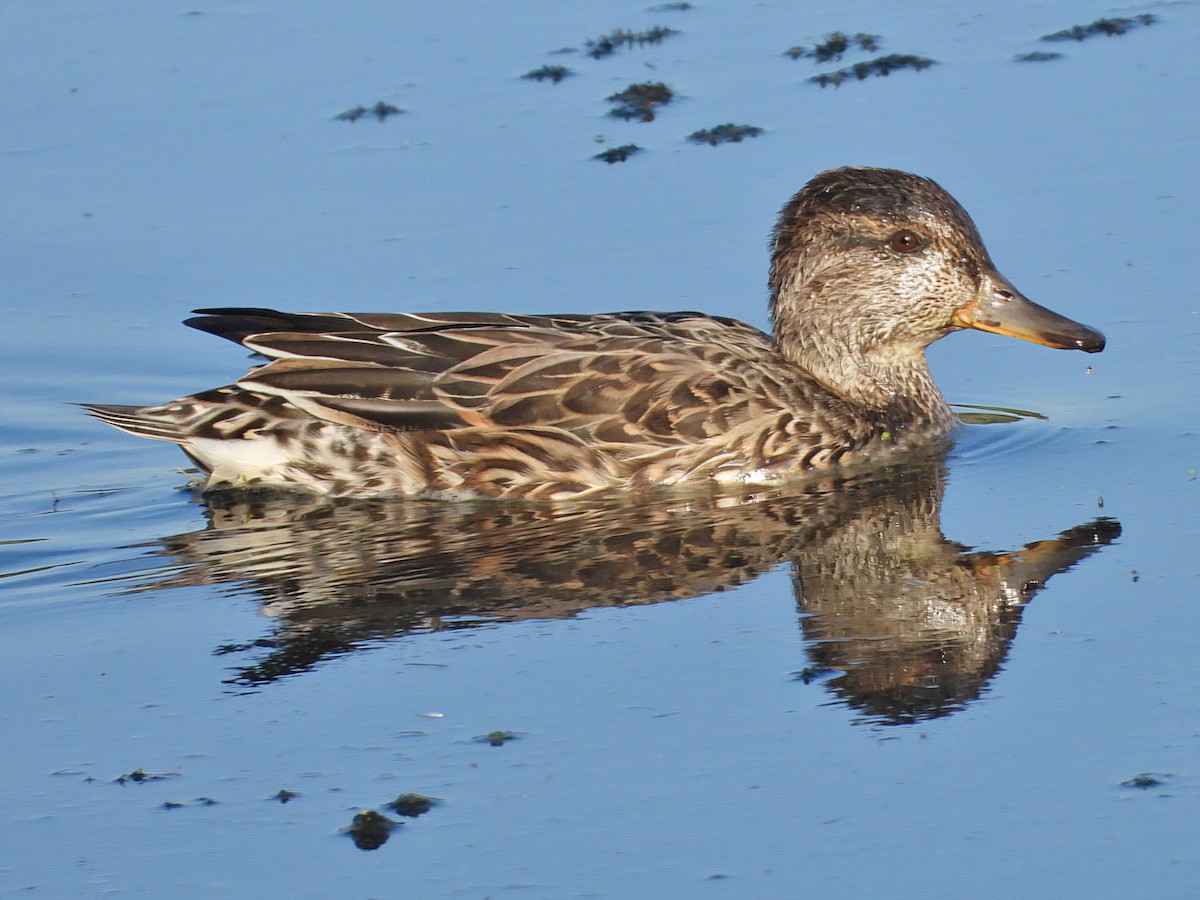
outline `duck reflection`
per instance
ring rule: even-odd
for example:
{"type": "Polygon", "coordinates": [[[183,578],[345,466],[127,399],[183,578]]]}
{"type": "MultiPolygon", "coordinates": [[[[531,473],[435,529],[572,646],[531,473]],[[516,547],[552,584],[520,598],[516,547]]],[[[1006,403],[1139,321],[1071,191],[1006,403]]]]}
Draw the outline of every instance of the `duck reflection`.
{"type": "Polygon", "coordinates": [[[210,583],[255,594],[274,624],[271,638],[221,649],[228,652],[258,648],[265,654],[232,680],[249,687],[308,670],[323,659],[400,635],[538,618],[564,618],[595,607],[656,603],[732,588],[782,563],[789,563],[811,674],[845,703],[879,722],[909,722],[948,714],[975,699],[1002,663],[1025,605],[1053,575],[1065,571],[1117,537],[1119,524],[1100,518],[1011,553],[974,552],[943,537],[938,522],[946,475],[941,461],[857,477],[833,479],[784,492],[654,497],[552,507],[492,502],[453,505],[405,501],[322,501],[263,494],[207,495],[208,528],[163,541],[172,564],[143,590],[210,583]]]}

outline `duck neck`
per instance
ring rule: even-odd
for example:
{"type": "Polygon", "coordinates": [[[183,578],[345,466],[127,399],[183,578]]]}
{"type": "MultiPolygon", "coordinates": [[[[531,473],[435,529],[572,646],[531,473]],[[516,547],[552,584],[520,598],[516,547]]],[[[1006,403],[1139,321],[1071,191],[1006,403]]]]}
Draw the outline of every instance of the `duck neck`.
{"type": "MultiPolygon", "coordinates": [[[[772,307],[775,336],[782,356],[813,375],[833,393],[856,406],[872,410],[894,429],[912,428],[946,434],[952,429],[955,419],[929,371],[923,344],[903,342],[862,314],[865,307],[845,304],[794,303],[793,298],[773,298],[772,307]]],[[[805,299],[820,301],[810,295],[805,299]]]]}

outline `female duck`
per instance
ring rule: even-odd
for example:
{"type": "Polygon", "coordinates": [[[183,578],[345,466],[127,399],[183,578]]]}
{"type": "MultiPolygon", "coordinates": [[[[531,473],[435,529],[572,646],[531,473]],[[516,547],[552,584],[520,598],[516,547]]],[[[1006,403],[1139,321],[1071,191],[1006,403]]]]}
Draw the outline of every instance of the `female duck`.
{"type": "Polygon", "coordinates": [[[893,446],[942,438],[955,422],[926,365],[925,347],[952,331],[974,327],[1061,349],[1102,350],[1104,335],[1024,299],[995,269],[970,218],[954,199],[933,181],[900,171],[845,167],[818,175],[784,206],[773,234],[770,285],[771,336],[736,320],[691,312],[578,315],[284,313],[263,309],[208,309],[186,324],[241,343],[271,359],[233,384],[153,407],[89,405],[92,414],[129,433],[176,443],[209,474],[208,487],[291,486],[336,496],[401,495],[572,499],[607,490],[690,483],[771,482],[857,460],[893,446]]]}

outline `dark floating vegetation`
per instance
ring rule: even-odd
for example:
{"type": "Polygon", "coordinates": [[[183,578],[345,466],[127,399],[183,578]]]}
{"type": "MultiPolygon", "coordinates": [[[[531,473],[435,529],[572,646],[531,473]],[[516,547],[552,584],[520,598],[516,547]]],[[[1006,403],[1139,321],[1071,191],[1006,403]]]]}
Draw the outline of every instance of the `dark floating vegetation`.
{"type": "MultiPolygon", "coordinates": [[[[885,77],[900,69],[914,69],[918,71],[935,64],[934,60],[909,54],[890,54],[810,77],[808,81],[816,83],[823,88],[831,84],[836,87],[848,79],[863,80],[870,76],[885,77]]],[[[882,40],[880,36],[860,32],[852,36],[839,32],[832,32],[810,49],[800,46],[795,46],[784,52],[790,59],[810,58],[819,63],[840,60],[844,54],[852,50],[877,52],[882,40]]]]}
{"type": "Polygon", "coordinates": [[[474,740],[479,742],[486,743],[493,747],[499,747],[510,741],[515,740],[519,737],[519,733],[515,732],[497,730],[484,735],[477,736],[474,740]]]}
{"type": "Polygon", "coordinates": [[[415,793],[400,794],[395,800],[383,805],[402,816],[415,818],[428,812],[439,803],[436,799],[415,793]]]}
{"type": "Polygon", "coordinates": [[[521,76],[521,78],[540,82],[548,80],[556,84],[560,82],[565,78],[575,74],[569,69],[560,65],[544,65],[539,68],[530,71],[521,76]]]}
{"type": "Polygon", "coordinates": [[[908,54],[892,54],[852,65],[832,72],[819,74],[807,80],[816,83],[823,88],[831,84],[836,87],[840,86],[843,82],[850,79],[863,80],[870,76],[887,77],[894,71],[906,69],[922,70],[936,64],[935,60],[908,54]]]}
{"type": "MultiPolygon", "coordinates": [[[[606,98],[613,105],[607,114],[612,118],[649,123],[656,120],[660,108],[675,101],[677,94],[664,82],[632,83],[625,89],[606,98]]],[[[834,71],[817,74],[807,79],[821,86],[839,86],[846,80],[864,80],[869,77],[884,77],[903,69],[922,70],[936,64],[935,60],[909,54],[889,54],[866,60],[834,71]]],[[[877,53],[882,45],[882,36],[863,32],[851,34],[833,30],[811,46],[794,46],[784,53],[794,60],[805,58],[821,64],[840,59],[848,53],[877,53]]],[[[603,36],[585,41],[582,50],[593,59],[600,60],[624,49],[656,44],[680,32],[662,25],[640,31],[617,29],[603,36]]],[[[689,142],[713,146],[738,142],[763,134],[763,129],[756,126],[728,123],[695,131],[686,137],[689,142]]],[[[644,148],[632,143],[606,148],[590,158],[610,165],[627,161],[644,148]]],[[[520,76],[529,80],[558,82],[577,73],[561,65],[543,65],[520,76]]],[[[679,11],[691,9],[691,3],[663,3],[649,8],[655,11],[679,11]]],[[[1053,58],[1051,54],[1030,55],[1026,58],[1034,60],[1053,58]]],[[[574,52],[567,47],[558,53],[574,52]]]]}
{"type": "Polygon", "coordinates": [[[145,783],[165,780],[182,775],[178,770],[166,772],[147,772],[139,768],[129,773],[123,774],[114,779],[115,783],[123,785],[128,782],[139,783],[145,783]]]}
{"type": "Polygon", "coordinates": [[[880,36],[860,33],[850,37],[841,32],[832,32],[826,36],[822,42],[815,45],[810,51],[801,46],[792,46],[784,54],[794,60],[804,57],[809,57],[820,63],[838,60],[853,46],[869,52],[878,51],[880,36]]]}
{"type": "Polygon", "coordinates": [[[613,117],[628,120],[636,119],[643,122],[652,122],[655,117],[655,108],[670,103],[675,96],[667,85],[661,82],[634,83],[624,90],[609,96],[607,100],[616,104],[609,114],[613,117]]]}
{"type": "Polygon", "coordinates": [[[668,11],[687,11],[694,8],[692,4],[688,2],[669,2],[649,7],[649,11],[653,12],[668,11]]]}
{"type": "Polygon", "coordinates": [[[400,114],[405,111],[395,106],[379,101],[371,107],[357,106],[340,113],[334,119],[343,121],[354,122],[368,115],[372,115],[381,122],[391,116],[400,114]]]}
{"type": "MultiPolygon", "coordinates": [[[[188,804],[181,802],[168,800],[161,804],[160,808],[166,810],[173,810],[185,808],[188,804]]],[[[219,805],[219,801],[209,797],[199,797],[195,799],[195,803],[200,806],[209,807],[219,805]]]]}
{"type": "Polygon", "coordinates": [[[1101,35],[1109,37],[1123,35],[1136,27],[1153,25],[1157,20],[1153,14],[1142,14],[1129,18],[1101,18],[1087,25],[1073,27],[1042,36],[1040,40],[1049,42],[1073,40],[1078,41],[1101,35]]]}
{"type": "Polygon", "coordinates": [[[621,49],[635,45],[642,46],[649,44],[659,44],[667,37],[680,33],[676,30],[660,26],[655,26],[643,32],[634,32],[621,29],[617,29],[610,34],[594,40],[586,40],[585,49],[592,58],[599,59],[609,56],[621,49]]]}
{"type": "Polygon", "coordinates": [[[354,816],[351,825],[344,829],[352,838],[359,849],[366,850],[376,850],[389,840],[391,831],[401,827],[403,823],[394,821],[374,810],[363,810],[354,816]]]}
{"type": "Polygon", "coordinates": [[[691,142],[715,146],[719,144],[740,142],[745,138],[758,136],[764,131],[761,127],[727,123],[712,128],[699,130],[689,135],[687,139],[691,142]]]}
{"type": "Polygon", "coordinates": [[[627,144],[616,147],[607,149],[593,156],[592,159],[599,160],[611,164],[620,162],[624,162],[637,153],[641,152],[642,148],[634,144],[627,144]]]}
{"type": "Polygon", "coordinates": [[[1044,62],[1056,60],[1062,58],[1063,54],[1055,52],[1035,51],[1014,55],[1014,60],[1020,62],[1044,62]]]}

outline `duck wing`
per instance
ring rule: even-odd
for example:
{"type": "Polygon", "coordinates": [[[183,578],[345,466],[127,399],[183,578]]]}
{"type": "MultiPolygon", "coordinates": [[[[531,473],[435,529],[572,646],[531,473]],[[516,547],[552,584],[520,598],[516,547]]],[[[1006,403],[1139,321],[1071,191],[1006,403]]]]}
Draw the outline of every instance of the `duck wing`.
{"type": "Polygon", "coordinates": [[[751,418],[787,405],[787,390],[774,376],[781,363],[771,338],[741,321],[692,313],[618,313],[595,316],[565,315],[534,316],[481,313],[394,314],[360,313],[284,313],[262,309],[212,309],[186,324],[240,343],[272,360],[237,381],[241,389],[278,397],[320,419],[382,431],[446,430],[475,426],[506,431],[556,429],[599,444],[678,446],[722,435],[751,418]]]}

